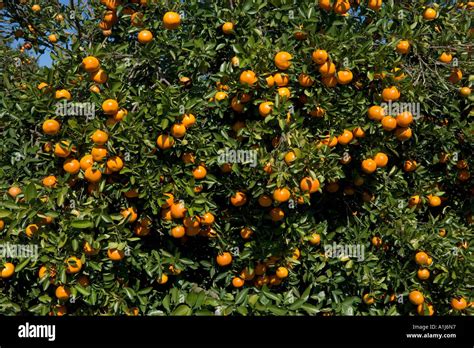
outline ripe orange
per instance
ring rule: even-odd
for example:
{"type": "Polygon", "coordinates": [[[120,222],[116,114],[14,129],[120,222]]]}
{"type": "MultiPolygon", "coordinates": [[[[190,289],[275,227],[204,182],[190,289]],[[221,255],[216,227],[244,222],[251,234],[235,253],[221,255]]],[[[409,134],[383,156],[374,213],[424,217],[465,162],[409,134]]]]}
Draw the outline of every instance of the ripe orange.
{"type": "Polygon", "coordinates": [[[310,236],[309,243],[312,245],[319,245],[321,240],[321,238],[319,234],[315,233],[314,233],[310,236]]]}
{"type": "Polygon", "coordinates": [[[70,150],[70,143],[67,141],[62,141],[60,142],[55,144],[54,150],[54,154],[58,157],[64,158],[69,156],[72,150],[71,148],[70,150]]]}
{"type": "Polygon", "coordinates": [[[157,144],[160,149],[164,150],[173,147],[174,143],[175,142],[173,137],[166,135],[162,135],[159,135],[157,139],[157,144]]]}
{"type": "Polygon", "coordinates": [[[50,188],[55,187],[57,183],[57,178],[54,176],[53,175],[45,177],[42,181],[43,186],[50,188]]]}
{"type": "Polygon", "coordinates": [[[382,239],[378,236],[373,236],[371,240],[371,242],[373,246],[378,248],[379,247],[382,245],[382,239]]]}
{"type": "Polygon", "coordinates": [[[253,234],[253,230],[248,227],[245,227],[241,229],[240,234],[243,239],[246,240],[250,239],[253,234]]]}
{"type": "Polygon", "coordinates": [[[440,61],[447,64],[451,62],[453,58],[451,53],[447,52],[444,52],[440,55],[439,60],[440,61]]]}
{"type": "Polygon", "coordinates": [[[338,142],[338,144],[345,145],[349,144],[353,139],[353,134],[352,132],[348,130],[344,130],[344,132],[337,138],[338,142]]]}
{"type": "Polygon", "coordinates": [[[71,293],[69,289],[63,286],[58,286],[55,291],[56,298],[62,301],[65,301],[69,299],[71,293]]]}
{"type": "Polygon", "coordinates": [[[461,96],[466,98],[470,96],[471,92],[471,88],[467,87],[462,87],[461,89],[460,87],[459,93],[461,96]]]}
{"type": "Polygon", "coordinates": [[[207,171],[205,167],[201,165],[200,165],[193,170],[193,175],[195,179],[203,179],[206,177],[207,173],[207,171]]]}
{"type": "Polygon", "coordinates": [[[375,301],[375,300],[373,296],[367,293],[363,295],[363,300],[365,304],[370,305],[376,302],[375,301]]]}
{"type": "Polygon", "coordinates": [[[3,264],[2,265],[0,268],[0,278],[7,279],[13,276],[13,275],[15,271],[15,265],[12,263],[8,262],[3,264]]]}
{"type": "Polygon", "coordinates": [[[81,260],[74,256],[73,256],[71,257],[70,257],[65,261],[67,265],[67,272],[71,274],[79,273],[82,268],[82,264],[81,260]]]}
{"type": "Polygon", "coordinates": [[[280,221],[284,218],[285,215],[283,210],[281,208],[275,207],[270,210],[270,216],[271,220],[275,222],[280,221]]]}
{"type": "Polygon", "coordinates": [[[100,181],[102,176],[102,175],[101,171],[92,167],[88,167],[84,172],[84,176],[87,181],[91,183],[96,183],[100,181]]]}
{"type": "Polygon", "coordinates": [[[380,9],[382,5],[382,0],[369,0],[368,5],[369,8],[375,11],[381,10],[380,9]]]}
{"type": "Polygon", "coordinates": [[[186,132],[186,127],[182,124],[174,124],[173,127],[172,125],[171,134],[173,137],[180,138],[184,137],[184,136],[186,132]]]}
{"type": "Polygon", "coordinates": [[[400,93],[397,87],[393,86],[383,89],[382,93],[382,97],[384,101],[395,101],[399,99],[400,97],[400,93]]]}
{"type": "Polygon", "coordinates": [[[448,79],[451,83],[455,84],[461,81],[463,74],[461,70],[457,68],[454,68],[451,72],[451,73],[448,79]]]}
{"type": "Polygon", "coordinates": [[[170,206],[170,210],[172,218],[177,219],[185,218],[184,217],[187,211],[187,209],[185,206],[184,202],[180,201],[176,202],[175,202],[170,206]]]}
{"type": "Polygon", "coordinates": [[[245,193],[238,191],[232,197],[231,195],[230,201],[233,206],[239,207],[243,205],[247,202],[247,198],[245,193]]]}
{"type": "Polygon", "coordinates": [[[167,274],[163,273],[162,273],[160,278],[157,279],[158,284],[162,285],[167,283],[169,278],[167,274]]]}
{"type": "Polygon", "coordinates": [[[267,87],[271,88],[272,87],[273,87],[275,83],[274,78],[271,74],[270,76],[266,77],[265,80],[267,84],[267,87]]]}
{"type": "Polygon", "coordinates": [[[327,87],[332,88],[336,86],[337,84],[337,78],[334,76],[326,76],[321,79],[322,83],[327,87]]]}
{"type": "Polygon", "coordinates": [[[326,11],[330,11],[332,9],[331,4],[331,0],[319,0],[318,3],[320,8],[324,9],[326,11]]]}
{"type": "Polygon", "coordinates": [[[281,279],[287,278],[289,273],[287,268],[283,267],[279,267],[276,271],[276,276],[281,279]]]}
{"type": "Polygon", "coordinates": [[[49,119],[45,121],[42,126],[43,132],[48,135],[54,135],[58,134],[59,130],[60,130],[60,126],[59,122],[53,119],[49,119]]]}
{"type": "Polygon", "coordinates": [[[294,151],[289,151],[285,154],[284,159],[284,160],[287,165],[291,165],[297,158],[297,157],[294,151]]]}
{"type": "Polygon", "coordinates": [[[428,269],[424,268],[420,268],[417,272],[417,275],[418,279],[422,280],[426,280],[429,279],[430,275],[430,273],[428,269]]]}
{"type": "Polygon", "coordinates": [[[349,70],[348,69],[346,70],[338,71],[336,75],[337,81],[340,84],[345,85],[350,83],[353,79],[353,73],[349,70]]]}
{"type": "Polygon", "coordinates": [[[411,128],[407,128],[409,127],[405,128],[397,128],[394,133],[396,138],[401,141],[405,141],[411,138],[412,136],[412,132],[411,128]]]}
{"type": "Polygon", "coordinates": [[[308,176],[307,176],[300,181],[300,189],[304,192],[306,192],[313,193],[318,191],[320,187],[320,183],[318,179],[316,178],[314,179],[308,176]]]}
{"type": "Polygon", "coordinates": [[[181,124],[185,126],[187,128],[189,128],[195,124],[196,120],[195,116],[192,114],[185,114],[182,119],[181,122],[181,124]]]}
{"type": "Polygon", "coordinates": [[[298,80],[299,84],[303,87],[310,87],[314,84],[314,80],[309,75],[302,73],[301,73],[298,78],[298,80]]]}
{"type": "Polygon", "coordinates": [[[124,166],[123,161],[119,156],[114,156],[110,158],[109,158],[106,163],[107,169],[112,172],[119,172],[123,167],[124,166]]]}
{"type": "Polygon", "coordinates": [[[409,293],[409,301],[413,304],[418,306],[424,302],[424,297],[422,293],[420,291],[414,290],[409,293]]]}
{"type": "MultiPolygon", "coordinates": [[[[97,161],[99,162],[101,161],[107,156],[108,152],[106,148],[102,146],[94,146],[91,151],[92,161],[97,161]]],[[[84,166],[86,165],[85,162],[91,162],[91,160],[89,158],[84,162],[84,166]]],[[[89,167],[84,168],[81,169],[85,170],[89,167]]]]}
{"type": "Polygon", "coordinates": [[[409,200],[409,206],[415,206],[421,203],[421,199],[420,196],[416,195],[412,196],[411,196],[409,200]]]}
{"type": "Polygon", "coordinates": [[[441,205],[441,201],[440,197],[431,194],[427,196],[428,200],[428,205],[432,207],[436,207],[441,205]]]}
{"type": "Polygon", "coordinates": [[[288,188],[284,187],[282,188],[276,188],[273,193],[273,199],[278,203],[282,203],[288,201],[290,198],[291,194],[288,188]]]}
{"type": "Polygon", "coordinates": [[[400,127],[407,127],[413,122],[413,118],[412,114],[408,111],[406,111],[396,116],[397,125],[400,127]]]}
{"type": "Polygon", "coordinates": [[[323,77],[327,77],[332,76],[334,75],[336,71],[336,67],[335,64],[330,61],[326,61],[326,62],[320,65],[319,67],[319,71],[323,77]]]}
{"type": "Polygon", "coordinates": [[[117,101],[113,99],[108,99],[104,101],[102,105],[103,112],[107,115],[113,115],[117,113],[119,109],[119,105],[117,101]]]}
{"type": "Polygon", "coordinates": [[[257,82],[257,78],[254,72],[250,70],[246,70],[241,73],[239,80],[241,84],[246,85],[252,86],[257,82]]]}
{"type": "Polygon", "coordinates": [[[381,121],[385,115],[385,112],[383,108],[379,106],[373,105],[375,106],[371,106],[368,110],[368,115],[369,119],[374,120],[381,121]]]}
{"type": "Polygon", "coordinates": [[[239,288],[243,287],[244,283],[245,283],[243,279],[239,277],[234,277],[232,280],[232,284],[235,288],[239,288]]]}
{"type": "Polygon", "coordinates": [[[100,63],[98,59],[96,57],[92,56],[87,56],[89,57],[85,57],[82,61],[82,67],[86,72],[91,73],[97,71],[100,67],[100,63]]]}
{"type": "Polygon", "coordinates": [[[287,74],[281,73],[276,73],[273,77],[275,84],[279,87],[283,87],[288,85],[289,83],[289,78],[287,74]]]}
{"type": "Polygon", "coordinates": [[[41,11],[41,6],[37,4],[35,4],[31,6],[32,11],[37,12],[41,11]]]}
{"type": "Polygon", "coordinates": [[[107,254],[108,258],[113,261],[118,261],[122,260],[125,256],[125,253],[121,250],[114,248],[110,248],[112,249],[108,249],[107,254]]]}
{"type": "Polygon", "coordinates": [[[437,11],[435,9],[431,8],[426,8],[423,13],[423,18],[426,20],[432,20],[436,18],[437,16],[437,11]]]}
{"type": "Polygon", "coordinates": [[[364,172],[368,174],[374,173],[377,168],[377,165],[375,161],[371,159],[366,159],[362,161],[361,167],[364,172]]]}
{"type": "Polygon", "coordinates": [[[215,222],[215,218],[213,214],[209,212],[208,212],[204,214],[200,219],[201,224],[206,225],[211,225],[215,222]]]}
{"type": "Polygon", "coordinates": [[[309,112],[309,114],[313,117],[324,117],[325,114],[325,110],[322,108],[318,106],[316,108],[309,112]]]}
{"type": "Polygon", "coordinates": [[[461,311],[467,308],[467,300],[462,297],[458,297],[460,298],[452,298],[451,303],[450,301],[451,306],[454,310],[461,311]]]}
{"type": "Polygon", "coordinates": [[[415,256],[415,260],[418,265],[428,265],[428,258],[429,258],[428,254],[422,251],[418,251],[415,256]]]}
{"type": "Polygon", "coordinates": [[[352,132],[354,136],[354,137],[359,138],[364,138],[365,136],[365,132],[362,127],[358,127],[354,128],[352,132]]]}
{"type": "Polygon", "coordinates": [[[76,174],[80,171],[81,167],[80,163],[77,159],[71,158],[69,158],[64,162],[63,167],[64,171],[65,171],[70,174],[76,174]]]}
{"type": "Polygon", "coordinates": [[[382,126],[383,129],[387,131],[391,131],[395,129],[397,127],[397,123],[396,118],[395,118],[391,116],[386,116],[384,117],[383,117],[381,122],[382,126]]]}
{"type": "Polygon", "coordinates": [[[410,41],[405,40],[401,40],[396,46],[396,51],[401,54],[408,54],[410,51],[411,46],[409,42],[410,41]]]}
{"type": "Polygon", "coordinates": [[[276,54],[274,58],[274,62],[278,69],[283,70],[287,70],[291,65],[292,56],[289,52],[281,51],[276,54]]]}
{"type": "Polygon", "coordinates": [[[71,100],[72,98],[72,97],[69,91],[64,89],[60,89],[62,90],[57,90],[55,93],[55,99],[62,99],[71,100]]]}
{"type": "Polygon", "coordinates": [[[406,160],[403,167],[404,169],[404,171],[409,172],[415,171],[418,166],[417,162],[413,160],[406,160]]]}
{"type": "Polygon", "coordinates": [[[272,113],[273,107],[273,103],[271,102],[262,102],[259,106],[259,114],[263,117],[265,117],[272,113]]]}
{"type": "Polygon", "coordinates": [[[142,44],[146,44],[151,42],[153,39],[153,35],[151,31],[147,30],[141,30],[138,34],[138,38],[137,36],[138,41],[142,44]]]}
{"type": "Polygon", "coordinates": [[[180,26],[181,22],[181,18],[179,14],[175,12],[166,12],[163,17],[163,23],[165,28],[169,30],[177,29],[180,26]]]}
{"type": "Polygon", "coordinates": [[[97,130],[92,134],[91,138],[94,143],[100,145],[104,145],[108,140],[108,134],[105,132],[101,130],[97,130]]]}
{"type": "Polygon", "coordinates": [[[277,91],[281,99],[285,100],[290,98],[291,97],[291,93],[289,89],[286,87],[279,87],[277,91]]]}
{"type": "Polygon", "coordinates": [[[97,83],[98,84],[105,84],[108,80],[108,74],[102,69],[100,69],[95,72],[91,73],[90,76],[91,80],[97,83]]]}
{"type": "Polygon", "coordinates": [[[25,229],[25,234],[30,238],[34,235],[36,234],[39,229],[38,225],[34,224],[29,224],[25,229]]]}
{"type": "Polygon", "coordinates": [[[335,0],[333,7],[334,12],[337,14],[345,15],[350,9],[351,8],[349,0],[335,0]]]}
{"type": "Polygon", "coordinates": [[[135,222],[137,220],[138,216],[136,209],[132,207],[128,207],[130,208],[123,209],[120,213],[123,217],[125,219],[130,219],[128,220],[131,224],[131,222],[135,222]]]}
{"type": "Polygon", "coordinates": [[[177,238],[181,238],[185,236],[186,231],[184,227],[180,225],[179,225],[177,226],[176,226],[171,229],[171,233],[172,237],[177,238]]]}
{"type": "Polygon", "coordinates": [[[224,34],[229,35],[233,34],[234,30],[234,24],[231,22],[225,22],[222,26],[222,30],[224,34]]]}
{"type": "MultiPolygon", "coordinates": [[[[328,53],[324,50],[318,49],[314,51],[313,50],[312,57],[313,62],[319,65],[321,65],[325,63],[328,59],[328,53]]],[[[320,3],[321,5],[321,0],[320,3]]]]}
{"type": "Polygon", "coordinates": [[[226,266],[231,264],[232,262],[232,255],[228,252],[222,252],[224,253],[219,253],[216,258],[216,261],[219,266],[226,266]]]}
{"type": "Polygon", "coordinates": [[[378,168],[384,168],[388,163],[388,156],[385,154],[381,152],[380,152],[375,155],[374,160],[378,168]]]}

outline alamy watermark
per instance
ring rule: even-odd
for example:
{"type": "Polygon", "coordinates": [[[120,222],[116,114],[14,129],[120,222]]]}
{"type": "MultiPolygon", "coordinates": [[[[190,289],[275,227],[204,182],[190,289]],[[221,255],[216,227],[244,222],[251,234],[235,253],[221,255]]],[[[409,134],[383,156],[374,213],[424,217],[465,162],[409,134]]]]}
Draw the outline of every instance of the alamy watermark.
{"type": "Polygon", "coordinates": [[[12,258],[17,259],[28,258],[37,259],[39,255],[38,249],[38,245],[34,245],[14,244],[7,243],[5,244],[0,244],[0,259],[5,258],[12,258]]]}
{"type": "Polygon", "coordinates": [[[220,165],[228,163],[231,164],[236,163],[243,164],[247,164],[252,167],[256,167],[258,163],[257,162],[257,150],[237,150],[226,148],[218,150],[219,157],[218,155],[218,164],[220,165]]]}
{"type": "Polygon", "coordinates": [[[324,245],[324,251],[326,256],[331,258],[335,258],[348,257],[357,259],[359,261],[363,261],[365,258],[365,246],[361,244],[356,244],[352,245],[348,244],[336,244],[334,241],[332,245],[324,245]]]}
{"type": "Polygon", "coordinates": [[[420,107],[420,103],[414,103],[416,102],[411,103],[405,102],[396,102],[388,101],[390,102],[385,102],[381,103],[381,107],[384,109],[385,115],[398,115],[405,112],[410,112],[415,119],[421,115],[420,107]]]}
{"type": "Polygon", "coordinates": [[[95,112],[96,112],[94,103],[84,102],[67,102],[66,100],[62,100],[64,101],[56,103],[55,115],[60,116],[79,116],[86,117],[87,120],[93,119],[95,116],[95,112]]]}

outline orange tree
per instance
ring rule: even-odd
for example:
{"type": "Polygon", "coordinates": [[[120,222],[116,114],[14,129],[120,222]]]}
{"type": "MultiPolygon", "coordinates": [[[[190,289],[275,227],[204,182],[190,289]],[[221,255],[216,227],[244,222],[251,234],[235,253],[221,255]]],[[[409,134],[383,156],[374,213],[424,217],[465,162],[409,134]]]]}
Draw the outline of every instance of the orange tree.
{"type": "Polygon", "coordinates": [[[37,257],[18,258],[7,252],[2,257],[0,309],[7,314],[33,313],[40,315],[200,314],[283,315],[451,315],[471,312],[472,216],[472,139],[470,73],[472,67],[471,22],[473,3],[417,1],[277,0],[155,2],[107,0],[86,2],[28,1],[2,3],[2,40],[20,39],[20,53],[10,42],[2,56],[0,204],[0,236],[4,245],[37,247],[37,257]],[[52,66],[37,68],[28,50],[50,54],[52,66]],[[23,65],[11,64],[16,56],[23,65]]]}

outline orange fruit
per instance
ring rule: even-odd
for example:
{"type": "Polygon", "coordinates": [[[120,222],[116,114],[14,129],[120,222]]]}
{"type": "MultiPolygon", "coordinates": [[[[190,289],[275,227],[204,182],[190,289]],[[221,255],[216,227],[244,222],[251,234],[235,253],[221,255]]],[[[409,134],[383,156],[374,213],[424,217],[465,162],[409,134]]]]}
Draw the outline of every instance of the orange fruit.
{"type": "Polygon", "coordinates": [[[420,268],[417,272],[417,275],[418,279],[422,280],[426,280],[429,279],[430,275],[430,273],[428,269],[424,268],[420,268]]]}
{"type": "Polygon", "coordinates": [[[231,195],[230,201],[233,206],[239,207],[243,205],[247,202],[247,198],[245,193],[238,191],[232,197],[231,195]]]}
{"type": "Polygon", "coordinates": [[[318,179],[316,178],[314,179],[308,176],[308,177],[303,178],[300,182],[300,189],[304,192],[306,192],[313,193],[318,191],[320,187],[320,183],[318,179]]]}
{"type": "Polygon", "coordinates": [[[67,267],[67,272],[71,274],[74,274],[79,272],[82,268],[82,264],[81,260],[74,256],[73,257],[69,257],[66,261],[67,267]]]}
{"type": "Polygon", "coordinates": [[[231,22],[225,22],[222,26],[222,30],[224,34],[228,35],[233,34],[234,30],[234,24],[231,22]]]}
{"type": "Polygon", "coordinates": [[[114,248],[110,248],[112,249],[108,249],[107,254],[108,258],[113,261],[118,261],[122,260],[125,256],[125,253],[121,250],[114,248]]]}
{"type": "Polygon", "coordinates": [[[418,265],[428,265],[428,259],[429,257],[427,253],[422,251],[420,251],[415,254],[415,260],[418,265]]]}
{"type": "Polygon", "coordinates": [[[192,114],[185,114],[182,119],[181,122],[181,124],[185,126],[187,128],[189,128],[195,124],[196,120],[195,116],[192,114]]]}
{"type": "Polygon", "coordinates": [[[29,224],[25,229],[25,234],[30,238],[34,235],[36,234],[39,229],[38,225],[34,224],[29,224]]]}
{"type": "Polygon", "coordinates": [[[426,315],[431,316],[434,314],[434,308],[432,305],[424,303],[417,305],[417,311],[418,315],[422,316],[426,315]],[[428,311],[428,314],[425,314],[425,307],[428,311]]]}
{"type": "Polygon", "coordinates": [[[130,219],[128,220],[131,224],[131,222],[135,222],[137,220],[138,216],[136,209],[132,207],[128,207],[130,208],[123,209],[120,213],[123,217],[125,219],[130,219]]]}
{"type": "Polygon", "coordinates": [[[467,300],[462,297],[458,298],[452,298],[450,303],[452,308],[455,310],[460,311],[461,311],[467,308],[467,300]]]}
{"type": "Polygon", "coordinates": [[[208,212],[204,214],[200,219],[201,224],[206,225],[211,225],[215,222],[215,218],[213,214],[209,212],[208,212]]]}
{"type": "Polygon", "coordinates": [[[303,87],[310,87],[314,84],[314,80],[309,75],[302,73],[301,73],[298,78],[298,80],[299,84],[303,87]]]}
{"type": "Polygon", "coordinates": [[[384,168],[388,163],[388,157],[386,154],[379,152],[374,156],[374,160],[378,168],[384,168]]]}
{"type": "Polygon", "coordinates": [[[158,284],[162,285],[167,283],[169,278],[167,274],[163,273],[162,273],[161,277],[157,279],[158,284]]]}
{"type": "Polygon", "coordinates": [[[51,175],[52,176],[49,176],[45,177],[42,181],[43,186],[50,188],[55,187],[57,183],[57,179],[56,177],[51,175]]]}
{"type": "Polygon", "coordinates": [[[147,30],[141,30],[138,34],[137,38],[138,40],[141,44],[145,44],[150,43],[153,39],[153,35],[151,31],[147,30]]]}
{"type": "Polygon", "coordinates": [[[234,277],[232,280],[232,284],[235,288],[239,288],[243,287],[245,283],[243,279],[239,277],[234,277]]]}
{"type": "Polygon", "coordinates": [[[281,208],[275,207],[270,210],[270,216],[271,220],[275,222],[279,221],[283,219],[285,215],[283,210],[281,208]]]}
{"type": "Polygon", "coordinates": [[[171,129],[171,134],[173,137],[180,138],[184,137],[184,136],[186,132],[186,127],[182,124],[174,124],[171,129]]]}
{"type": "Polygon", "coordinates": [[[325,114],[325,110],[322,108],[318,106],[316,108],[309,112],[309,114],[313,117],[324,117],[325,114]]]}
{"type": "Polygon", "coordinates": [[[250,70],[247,70],[242,72],[239,78],[240,83],[244,85],[252,86],[257,82],[257,78],[254,72],[250,70]]]}
{"type": "Polygon", "coordinates": [[[368,174],[374,173],[377,168],[377,165],[375,161],[371,159],[366,159],[362,161],[361,167],[364,172],[368,174]]]}
{"type": "Polygon", "coordinates": [[[404,171],[408,172],[412,172],[412,171],[416,170],[416,169],[418,165],[416,161],[410,160],[406,160],[404,163],[404,171]]]}
{"type": "Polygon", "coordinates": [[[45,121],[44,122],[42,126],[43,132],[48,135],[54,135],[58,134],[59,130],[60,130],[60,126],[59,122],[53,119],[49,119],[45,121]]]}
{"type": "Polygon", "coordinates": [[[394,133],[397,139],[401,141],[405,141],[411,138],[412,136],[412,131],[411,129],[407,127],[408,128],[397,128],[394,133]]]}
{"type": "MultiPolygon", "coordinates": [[[[92,162],[93,164],[93,161],[97,161],[99,162],[101,161],[107,156],[108,152],[106,148],[101,146],[96,146],[92,148],[91,152],[92,162]]],[[[89,158],[83,162],[85,167],[86,163],[85,165],[86,162],[90,162],[91,161],[89,158]]],[[[85,170],[89,167],[84,168],[81,169],[85,170]]]]}
{"type": "Polygon", "coordinates": [[[70,174],[76,174],[80,171],[81,167],[80,162],[76,159],[72,158],[68,158],[63,164],[63,170],[70,174]]]}
{"type": "Polygon", "coordinates": [[[222,252],[224,253],[219,253],[216,258],[216,261],[219,266],[226,266],[231,264],[232,262],[232,255],[228,252],[222,252]]]}
{"type": "Polygon", "coordinates": [[[278,203],[282,203],[288,201],[290,198],[291,194],[288,188],[284,187],[282,188],[276,188],[273,193],[273,199],[278,203]]]}
{"type": "Polygon", "coordinates": [[[422,293],[420,291],[414,290],[409,293],[409,301],[413,304],[418,306],[424,302],[424,297],[422,293]]]}
{"type": "Polygon", "coordinates": [[[65,301],[69,299],[71,293],[69,289],[63,286],[58,286],[55,291],[55,295],[57,298],[58,299],[62,301],[65,301]]]}
{"type": "Polygon", "coordinates": [[[421,199],[420,196],[416,195],[412,196],[411,196],[409,200],[409,206],[415,206],[421,203],[421,199]]]}
{"type": "Polygon", "coordinates": [[[319,71],[323,77],[327,77],[332,76],[334,75],[336,71],[336,67],[335,64],[330,61],[326,61],[326,62],[320,65],[319,67],[319,71]]]}
{"type": "Polygon", "coordinates": [[[172,237],[177,238],[181,238],[185,236],[186,231],[184,227],[180,225],[179,225],[177,226],[176,226],[171,229],[171,233],[172,237]]]}
{"type": "Polygon", "coordinates": [[[12,277],[15,271],[15,266],[13,263],[7,262],[3,264],[2,265],[0,268],[0,278],[5,279],[12,277]]]}
{"type": "Polygon", "coordinates": [[[289,52],[281,51],[276,54],[274,58],[274,62],[278,69],[283,70],[287,70],[291,65],[292,56],[289,52]]]}
{"type": "MultiPolygon", "coordinates": [[[[319,65],[321,65],[325,63],[328,59],[328,53],[324,50],[318,49],[314,51],[313,50],[312,57],[313,62],[319,65]]],[[[320,3],[321,5],[321,0],[320,3]]]]}
{"type": "Polygon", "coordinates": [[[164,14],[163,19],[163,23],[165,28],[169,30],[177,29],[180,26],[181,22],[181,18],[179,14],[178,13],[169,11],[164,14]]]}
{"type": "Polygon", "coordinates": [[[289,89],[285,87],[279,87],[277,91],[281,99],[286,100],[284,99],[289,99],[291,97],[291,93],[289,89]]]}
{"type": "Polygon", "coordinates": [[[85,57],[82,61],[82,67],[86,72],[91,73],[97,71],[100,67],[100,63],[98,59],[96,57],[92,56],[87,56],[89,57],[85,57]]]}
{"type": "Polygon", "coordinates": [[[333,9],[336,14],[340,14],[343,15],[347,13],[350,9],[351,8],[349,0],[335,0],[335,2],[333,6],[333,9]]]}
{"type": "Polygon", "coordinates": [[[405,40],[401,40],[396,46],[396,51],[401,54],[408,54],[410,51],[411,46],[409,42],[410,41],[405,40]]]}
{"type": "Polygon", "coordinates": [[[113,99],[107,99],[102,103],[102,107],[103,111],[106,115],[113,115],[117,113],[119,109],[119,105],[117,101],[113,99]]]}
{"type": "Polygon", "coordinates": [[[215,94],[214,98],[216,101],[220,101],[224,100],[228,98],[228,94],[225,92],[219,91],[215,94]]]}
{"type": "Polygon", "coordinates": [[[353,73],[349,70],[348,69],[346,70],[338,71],[336,75],[337,81],[340,84],[345,85],[350,83],[353,79],[353,73]]]}
{"type": "Polygon", "coordinates": [[[368,5],[369,8],[375,11],[381,10],[380,9],[382,5],[382,0],[369,0],[368,5]]]}
{"type": "Polygon", "coordinates": [[[102,176],[102,174],[99,169],[95,169],[92,167],[88,167],[84,172],[84,176],[87,181],[91,183],[96,183],[100,181],[102,176]]]}
{"type": "Polygon", "coordinates": [[[184,218],[183,221],[184,226],[189,228],[190,227],[196,228],[200,227],[201,220],[199,216],[188,216],[184,218]]]}
{"type": "Polygon", "coordinates": [[[397,125],[400,127],[407,127],[413,122],[413,118],[412,114],[408,111],[405,111],[396,116],[397,125]]]}
{"type": "Polygon", "coordinates": [[[466,98],[470,96],[471,92],[471,88],[467,87],[462,87],[461,89],[460,87],[459,93],[462,97],[466,97],[466,98]]]}
{"type": "Polygon", "coordinates": [[[159,148],[164,150],[173,147],[174,143],[175,142],[173,137],[166,135],[162,135],[159,135],[157,139],[157,144],[159,148]]]}
{"type": "Polygon", "coordinates": [[[295,152],[293,151],[289,151],[285,154],[284,159],[284,160],[287,165],[291,165],[297,158],[295,152]]]}
{"type": "Polygon", "coordinates": [[[385,115],[385,112],[383,108],[379,106],[373,105],[375,106],[371,106],[368,110],[368,115],[369,119],[374,120],[381,121],[385,115]]]}
{"type": "Polygon", "coordinates": [[[287,278],[289,273],[287,268],[283,267],[279,267],[276,271],[276,276],[281,279],[287,278]]]}
{"type": "Polygon", "coordinates": [[[108,75],[104,70],[100,69],[99,70],[95,72],[90,74],[91,80],[97,83],[98,84],[105,84],[108,80],[108,75]]]}
{"type": "Polygon", "coordinates": [[[112,172],[118,172],[122,169],[124,165],[122,159],[118,156],[114,156],[110,158],[109,158],[106,163],[107,169],[112,172]]]}
{"type": "Polygon", "coordinates": [[[352,132],[354,136],[354,137],[359,138],[364,138],[365,136],[365,132],[362,127],[358,127],[354,128],[352,132]]]}
{"type": "Polygon", "coordinates": [[[267,87],[271,88],[272,87],[273,87],[275,83],[274,78],[274,77],[270,75],[271,76],[266,77],[265,80],[267,84],[267,87]]]}
{"type": "Polygon", "coordinates": [[[318,3],[320,8],[325,9],[323,10],[330,11],[332,9],[331,4],[331,0],[319,0],[318,3]]]}
{"type": "Polygon", "coordinates": [[[353,134],[352,132],[348,130],[344,130],[343,134],[342,134],[337,138],[338,142],[338,144],[345,145],[349,144],[353,139],[353,134]]]}
{"type": "Polygon", "coordinates": [[[259,114],[263,117],[265,117],[272,113],[273,107],[273,103],[271,102],[262,102],[259,106],[259,114]]]}
{"type": "Polygon", "coordinates": [[[453,58],[451,53],[447,52],[444,52],[440,55],[439,60],[440,61],[444,63],[449,63],[451,62],[453,58]]]}
{"type": "Polygon", "coordinates": [[[397,123],[396,118],[395,118],[391,116],[386,116],[384,117],[383,117],[381,122],[382,126],[383,129],[387,131],[391,131],[395,129],[397,127],[397,123]]]}
{"type": "Polygon", "coordinates": [[[289,83],[289,78],[287,74],[281,73],[276,73],[273,77],[274,81],[277,86],[282,87],[287,86],[289,83]]]}
{"type": "Polygon", "coordinates": [[[437,11],[435,9],[431,8],[426,8],[423,13],[423,18],[426,20],[432,20],[436,18],[437,16],[437,11]]]}
{"type": "Polygon", "coordinates": [[[97,130],[92,134],[91,138],[94,143],[98,145],[104,145],[108,140],[108,134],[105,132],[101,130],[97,130]]]}
{"type": "Polygon", "coordinates": [[[437,196],[431,194],[427,196],[428,200],[428,205],[432,207],[436,207],[441,205],[441,198],[437,196]]]}
{"type": "Polygon", "coordinates": [[[174,203],[170,206],[170,210],[172,218],[177,219],[185,218],[184,217],[187,211],[187,209],[185,206],[184,202],[179,201],[174,203]]]}
{"type": "Polygon", "coordinates": [[[37,12],[41,11],[41,6],[37,4],[35,4],[31,6],[32,11],[37,12]]]}
{"type": "Polygon", "coordinates": [[[193,170],[193,175],[195,179],[203,179],[206,177],[207,173],[207,171],[205,167],[201,165],[200,165],[193,170]]]}
{"type": "Polygon", "coordinates": [[[239,113],[243,112],[245,106],[244,105],[238,98],[239,97],[235,97],[237,96],[233,97],[231,103],[231,107],[234,111],[239,113]]]}
{"type": "Polygon", "coordinates": [[[271,197],[267,195],[263,194],[258,198],[258,202],[260,206],[264,207],[268,207],[272,205],[273,201],[271,197]]]}
{"type": "Polygon", "coordinates": [[[461,81],[463,74],[461,70],[457,68],[454,68],[451,72],[451,73],[448,79],[451,83],[455,84],[461,81]]]}
{"type": "Polygon", "coordinates": [[[319,234],[315,233],[314,233],[310,236],[309,243],[312,245],[319,245],[321,240],[321,238],[319,234]]]}
{"type": "Polygon", "coordinates": [[[393,86],[383,89],[382,93],[382,97],[384,101],[395,101],[399,99],[400,97],[400,93],[397,87],[393,86]]]}
{"type": "Polygon", "coordinates": [[[374,303],[375,303],[375,301],[374,297],[369,294],[364,294],[363,296],[363,300],[365,304],[370,305],[374,303]]]}
{"type": "Polygon", "coordinates": [[[58,157],[64,158],[69,156],[72,150],[72,147],[70,150],[70,143],[67,141],[62,141],[60,142],[55,144],[54,150],[54,154],[58,157]]]}

